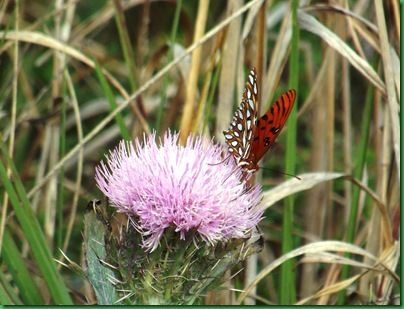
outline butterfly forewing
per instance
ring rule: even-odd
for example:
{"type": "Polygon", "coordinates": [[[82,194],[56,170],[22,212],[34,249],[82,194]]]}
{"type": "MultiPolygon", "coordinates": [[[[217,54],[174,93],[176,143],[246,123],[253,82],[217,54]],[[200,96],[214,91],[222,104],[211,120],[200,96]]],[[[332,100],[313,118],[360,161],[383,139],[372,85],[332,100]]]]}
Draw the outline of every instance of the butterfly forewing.
{"type": "Polygon", "coordinates": [[[257,111],[258,99],[257,75],[254,67],[250,72],[245,88],[241,104],[234,115],[231,123],[227,131],[224,131],[225,139],[229,147],[229,152],[233,154],[237,164],[242,160],[247,160],[250,156],[252,143],[256,127],[258,115],[257,111]]]}
{"type": "Polygon", "coordinates": [[[296,97],[296,91],[292,89],[285,93],[273,103],[270,109],[257,121],[251,148],[251,152],[255,155],[256,162],[258,162],[271,146],[276,139],[287,120],[293,107],[296,97]]]}

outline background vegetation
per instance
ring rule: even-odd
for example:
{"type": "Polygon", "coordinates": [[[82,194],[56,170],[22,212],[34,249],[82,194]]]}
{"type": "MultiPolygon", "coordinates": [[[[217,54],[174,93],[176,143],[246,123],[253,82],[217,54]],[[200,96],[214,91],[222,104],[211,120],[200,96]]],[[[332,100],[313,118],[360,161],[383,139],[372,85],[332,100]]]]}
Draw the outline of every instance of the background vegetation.
{"type": "Polygon", "coordinates": [[[260,0],[198,1],[97,0],[93,1],[5,1],[0,2],[0,150],[0,203],[1,207],[0,240],[1,245],[0,298],[2,304],[84,304],[96,302],[92,289],[81,274],[83,217],[88,200],[102,197],[95,185],[94,168],[108,151],[123,138],[132,139],[155,130],[161,135],[168,129],[180,130],[183,138],[193,131],[213,138],[218,142],[224,142],[222,131],[227,128],[244,89],[246,77],[251,67],[256,67],[259,74],[261,113],[265,112],[271,102],[288,89],[295,88],[299,94],[294,110],[277,143],[259,164],[271,170],[260,170],[255,179],[264,186],[266,215],[260,226],[265,238],[265,249],[244,267],[243,272],[228,281],[224,292],[207,295],[205,302],[213,304],[331,304],[398,303],[400,281],[400,169],[400,105],[400,14],[398,1],[264,1],[260,0]],[[301,181],[287,177],[281,171],[301,176],[301,181]]]}

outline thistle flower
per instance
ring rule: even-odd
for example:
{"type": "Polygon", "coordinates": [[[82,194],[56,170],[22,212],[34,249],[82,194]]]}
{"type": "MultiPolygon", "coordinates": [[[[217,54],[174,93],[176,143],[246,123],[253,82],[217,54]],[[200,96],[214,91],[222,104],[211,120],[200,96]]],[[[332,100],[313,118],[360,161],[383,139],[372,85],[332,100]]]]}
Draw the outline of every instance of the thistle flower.
{"type": "Polygon", "coordinates": [[[111,204],[121,212],[126,213],[142,236],[142,245],[145,250],[151,252],[157,248],[166,230],[171,228],[184,240],[191,230],[195,239],[199,238],[209,245],[213,245],[235,238],[248,238],[261,217],[263,211],[254,209],[261,199],[261,187],[257,185],[247,189],[242,178],[242,172],[235,165],[232,159],[222,162],[223,147],[201,137],[190,136],[185,146],[178,145],[179,134],[167,132],[157,145],[155,133],[144,139],[144,145],[137,138],[134,143],[122,141],[116,149],[107,156],[107,164],[102,163],[97,167],[95,176],[98,187],[108,198],[111,204]]]}
{"type": "Polygon", "coordinates": [[[185,146],[178,145],[179,134],[168,132],[156,143],[156,133],[144,138],[143,145],[137,138],[134,143],[122,141],[116,149],[107,156],[107,162],[97,166],[95,177],[99,188],[108,197],[109,203],[119,211],[127,214],[131,223],[121,229],[119,235],[112,234],[108,219],[98,203],[92,205],[85,218],[85,239],[87,275],[97,293],[98,304],[109,304],[112,299],[120,299],[116,303],[135,304],[188,304],[201,303],[201,296],[221,285],[224,273],[236,264],[262,249],[262,243],[255,240],[254,228],[261,218],[262,212],[257,206],[261,199],[261,189],[259,185],[247,186],[241,171],[231,159],[222,161],[223,147],[201,137],[189,136],[185,146]],[[100,258],[105,263],[98,263],[100,258]]]}

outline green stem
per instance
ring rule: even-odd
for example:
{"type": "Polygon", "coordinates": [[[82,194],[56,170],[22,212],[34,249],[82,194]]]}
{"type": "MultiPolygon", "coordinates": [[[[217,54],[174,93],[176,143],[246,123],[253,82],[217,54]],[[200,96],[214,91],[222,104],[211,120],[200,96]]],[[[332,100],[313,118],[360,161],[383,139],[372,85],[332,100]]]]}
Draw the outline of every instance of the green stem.
{"type": "MultiPolygon", "coordinates": [[[[297,18],[297,9],[299,5],[299,1],[292,1],[292,42],[290,63],[290,87],[298,91],[299,54],[299,50],[298,46],[299,42],[299,30],[297,18]]],[[[283,264],[281,270],[280,304],[285,305],[294,303],[296,301],[295,278],[293,270],[294,260],[290,259],[283,264]]],[[[297,101],[289,117],[287,135],[286,169],[287,174],[295,174],[296,150],[296,130],[297,108],[297,101]]],[[[293,242],[292,233],[293,229],[294,199],[292,195],[285,199],[285,207],[283,219],[283,230],[282,253],[283,254],[290,252],[293,248],[293,242]]]]}

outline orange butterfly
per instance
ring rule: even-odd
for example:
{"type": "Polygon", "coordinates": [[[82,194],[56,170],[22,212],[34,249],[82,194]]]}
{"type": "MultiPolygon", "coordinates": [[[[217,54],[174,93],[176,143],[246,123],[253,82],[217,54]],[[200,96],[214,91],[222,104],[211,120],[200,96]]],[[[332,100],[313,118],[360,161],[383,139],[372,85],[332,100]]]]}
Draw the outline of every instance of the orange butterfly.
{"type": "Polygon", "coordinates": [[[228,130],[223,132],[229,148],[229,152],[233,155],[238,166],[242,168],[244,174],[253,173],[259,170],[258,162],[269,149],[276,139],[288,118],[293,107],[296,97],[296,91],[292,89],[283,94],[270,108],[262,117],[258,119],[258,95],[257,74],[255,68],[252,68],[248,77],[241,103],[234,115],[228,130]]]}

